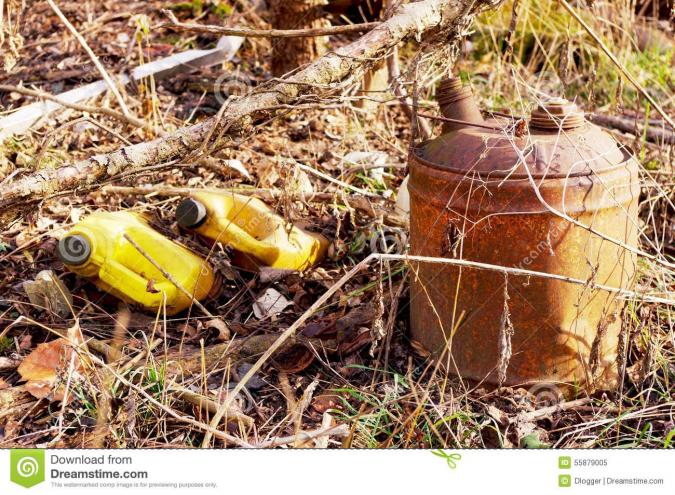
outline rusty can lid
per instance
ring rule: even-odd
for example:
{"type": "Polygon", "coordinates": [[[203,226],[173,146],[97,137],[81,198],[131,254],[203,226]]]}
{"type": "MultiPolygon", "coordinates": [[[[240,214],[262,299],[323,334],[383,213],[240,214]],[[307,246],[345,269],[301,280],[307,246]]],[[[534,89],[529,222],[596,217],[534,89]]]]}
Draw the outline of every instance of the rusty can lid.
{"type": "MultiPolygon", "coordinates": [[[[561,127],[559,123],[543,128],[531,125],[528,132],[521,135],[514,135],[509,131],[508,122],[487,119],[486,124],[491,125],[496,129],[487,129],[468,126],[451,133],[447,133],[423,143],[412,152],[414,162],[442,170],[448,173],[476,173],[494,178],[505,177],[514,180],[530,177],[563,178],[597,173],[620,165],[630,159],[630,152],[622,146],[609,134],[594,124],[585,122],[582,115],[576,127],[561,127]]],[[[566,126],[576,121],[569,117],[561,121],[566,126]]]]}
{"type": "Polygon", "coordinates": [[[578,108],[576,104],[560,97],[555,97],[542,102],[536,109],[532,111],[530,119],[530,126],[538,129],[549,130],[567,130],[579,128],[584,125],[585,121],[583,112],[578,108]]]}

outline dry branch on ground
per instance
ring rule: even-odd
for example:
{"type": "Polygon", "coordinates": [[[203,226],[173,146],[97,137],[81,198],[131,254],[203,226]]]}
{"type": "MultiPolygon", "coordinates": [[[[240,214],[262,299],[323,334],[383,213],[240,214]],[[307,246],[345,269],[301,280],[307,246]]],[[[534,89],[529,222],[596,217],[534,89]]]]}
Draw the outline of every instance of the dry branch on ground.
{"type": "Polygon", "coordinates": [[[392,48],[402,41],[411,37],[424,38],[434,35],[446,42],[465,28],[482,8],[495,6],[498,2],[487,0],[427,0],[412,4],[403,4],[391,17],[356,41],[327,54],[283,81],[262,86],[246,96],[225,104],[218,116],[190,127],[184,128],[164,138],[125,147],[115,152],[104,155],[97,155],[73,164],[28,175],[0,187],[0,226],[5,225],[29,209],[38,201],[59,193],[94,184],[122,172],[129,172],[151,164],[157,164],[180,158],[185,159],[189,154],[220,146],[236,136],[252,132],[254,124],[270,119],[277,113],[279,108],[296,103],[304,96],[311,95],[310,99],[338,91],[346,81],[357,79],[378,60],[383,59],[392,48]]]}
{"type": "MultiPolygon", "coordinates": [[[[204,445],[252,447],[558,447],[673,446],[674,345],[672,318],[673,269],[662,262],[675,254],[672,154],[666,125],[629,85],[615,82],[612,64],[602,66],[604,54],[555,0],[515,2],[469,26],[474,18],[500,1],[432,0],[405,3],[390,17],[363,25],[277,32],[268,28],[269,12],[244,8],[246,0],[223,19],[212,11],[218,2],[205,2],[205,12],[176,9],[172,27],[165,24],[162,1],[95,6],[91,20],[67,2],[56,3],[112,75],[183,50],[190,44],[207,50],[221,34],[251,35],[224,74],[220,68],[173,74],[170,78],[124,86],[122,96],[131,113],[127,119],[111,93],[55,113],[26,134],[0,144],[0,447],[47,445],[55,447],[180,447],[204,445]],[[396,190],[406,173],[408,145],[438,133],[433,87],[455,61],[454,71],[468,77],[484,108],[507,117],[527,114],[523,104],[546,94],[566,94],[595,115],[616,115],[617,138],[634,147],[643,161],[640,218],[643,235],[638,284],[630,290],[605,287],[626,302],[619,366],[621,389],[610,393],[579,392],[572,400],[562,400],[557,390],[528,385],[493,389],[442,374],[408,331],[409,282],[420,262],[468,270],[494,270],[524,283],[541,278],[587,287],[590,281],[519,268],[489,265],[465,259],[430,258],[377,252],[389,240],[404,251],[408,219],[394,212],[396,190]],[[156,229],[210,261],[222,279],[220,293],[176,316],[146,314],[127,306],[64,269],[55,254],[56,239],[91,211],[123,209],[148,213],[156,229]],[[231,252],[221,244],[211,245],[175,227],[176,202],[196,191],[233,191],[262,198],[290,223],[305,224],[331,238],[329,252],[319,267],[301,274],[272,269],[251,273],[231,265],[231,252]],[[299,40],[318,33],[330,35],[330,52],[280,80],[271,76],[269,50],[277,35],[299,40]],[[61,281],[52,287],[68,294],[50,303],[25,291],[47,270],[61,281]],[[361,76],[387,59],[390,86],[369,94],[363,91],[361,76]],[[284,298],[284,311],[260,318],[252,308],[269,289],[284,298]],[[222,78],[251,91],[223,102],[222,78]],[[44,361],[45,381],[23,383],[31,366],[44,361]],[[564,84],[551,91],[539,70],[559,71],[564,84]],[[66,345],[64,338],[79,323],[86,344],[66,345]],[[145,14],[156,23],[149,34],[142,33],[145,14]],[[145,143],[147,136],[178,128],[174,133],[145,143]],[[198,23],[228,26],[223,29],[196,27],[198,23]]],[[[27,12],[21,30],[27,44],[15,52],[16,71],[0,72],[0,102],[11,111],[35,97],[47,99],[100,74],[78,41],[63,35],[60,17],[27,12]]],[[[657,54],[637,52],[628,36],[634,12],[573,5],[608,47],[621,46],[622,62],[669,113],[674,105],[657,54]]]]}

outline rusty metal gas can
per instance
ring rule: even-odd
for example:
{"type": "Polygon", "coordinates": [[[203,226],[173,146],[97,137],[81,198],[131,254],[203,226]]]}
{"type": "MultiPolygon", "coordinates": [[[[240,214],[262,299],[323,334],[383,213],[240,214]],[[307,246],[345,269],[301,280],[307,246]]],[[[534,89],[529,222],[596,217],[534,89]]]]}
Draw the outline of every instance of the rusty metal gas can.
{"type": "Polygon", "coordinates": [[[617,349],[624,302],[614,293],[595,287],[601,285],[628,289],[636,273],[636,254],[625,246],[638,246],[638,165],[631,153],[598,127],[586,121],[577,106],[563,99],[551,99],[538,106],[527,121],[513,126],[509,120],[482,118],[469,91],[455,80],[442,82],[439,98],[442,113],[449,119],[442,135],[413,149],[410,154],[411,248],[412,255],[460,259],[563,276],[589,282],[574,284],[541,276],[527,276],[426,262],[412,262],[411,291],[411,335],[450,372],[474,383],[520,385],[540,383],[610,390],[617,384],[617,349]]]}

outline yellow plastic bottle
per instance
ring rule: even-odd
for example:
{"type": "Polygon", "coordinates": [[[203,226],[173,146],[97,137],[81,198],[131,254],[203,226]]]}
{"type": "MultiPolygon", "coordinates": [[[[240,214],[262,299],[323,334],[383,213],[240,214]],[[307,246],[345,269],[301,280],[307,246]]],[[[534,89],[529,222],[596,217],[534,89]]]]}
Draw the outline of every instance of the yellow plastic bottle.
{"type": "Polygon", "coordinates": [[[71,229],[59,242],[57,250],[59,257],[70,270],[93,281],[99,288],[128,302],[137,304],[148,310],[155,311],[162,306],[166,296],[166,314],[175,314],[189,307],[193,301],[163,275],[158,269],[125,238],[124,233],[137,244],[183,288],[197,300],[204,299],[217,284],[215,275],[208,263],[184,247],[168,239],[150,227],[143,216],[134,212],[121,211],[117,212],[97,212],[88,216],[71,229]]]}
{"type": "Polygon", "coordinates": [[[281,269],[304,270],[314,265],[324,256],[328,246],[328,240],[319,234],[308,232],[296,226],[288,229],[285,220],[259,199],[230,192],[216,193],[195,193],[180,203],[176,211],[177,222],[182,227],[193,231],[212,240],[221,242],[232,247],[234,251],[233,261],[235,265],[253,269],[263,266],[267,266],[281,269]]]}

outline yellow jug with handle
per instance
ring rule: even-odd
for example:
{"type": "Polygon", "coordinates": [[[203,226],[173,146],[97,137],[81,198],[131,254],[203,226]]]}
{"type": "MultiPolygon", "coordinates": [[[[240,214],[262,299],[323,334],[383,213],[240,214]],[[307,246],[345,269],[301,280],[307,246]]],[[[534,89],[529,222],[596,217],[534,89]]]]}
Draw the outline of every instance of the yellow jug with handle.
{"type": "Polygon", "coordinates": [[[327,239],[320,234],[309,232],[296,226],[288,227],[285,220],[259,199],[230,192],[217,193],[195,192],[180,203],[176,211],[176,218],[179,225],[214,241],[220,242],[233,248],[233,263],[238,266],[253,269],[265,266],[282,269],[304,270],[313,266],[325,255],[328,245],[327,239]]]}
{"type": "Polygon", "coordinates": [[[90,279],[97,287],[127,302],[137,304],[146,309],[155,311],[166,303],[166,313],[172,315],[189,307],[193,300],[180,290],[131,243],[125,238],[125,234],[131,239],[187,292],[200,301],[218,286],[217,278],[209,264],[186,248],[165,237],[150,226],[143,215],[126,211],[112,212],[96,212],[88,216],[76,225],[58,242],[57,254],[67,268],[77,274],[90,279]]]}

